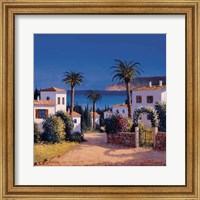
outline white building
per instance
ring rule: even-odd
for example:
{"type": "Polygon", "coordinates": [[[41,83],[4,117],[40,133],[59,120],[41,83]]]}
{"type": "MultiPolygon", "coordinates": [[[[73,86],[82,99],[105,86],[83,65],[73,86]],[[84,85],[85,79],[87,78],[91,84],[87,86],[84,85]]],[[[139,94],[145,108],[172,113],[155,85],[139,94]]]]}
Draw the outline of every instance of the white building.
{"type": "MultiPolygon", "coordinates": [[[[95,123],[99,125],[100,125],[100,116],[96,111],[95,113],[95,123]]],[[[90,112],[91,116],[92,126],[93,124],[93,112],[90,112]]]]}
{"type": "Polygon", "coordinates": [[[50,100],[54,102],[55,102],[55,112],[60,111],[58,110],[62,110],[66,111],[67,96],[66,92],[67,91],[59,88],[53,87],[50,88],[42,89],[40,94],[41,96],[41,100],[50,100]]]}
{"type": "MultiPolygon", "coordinates": [[[[42,123],[46,117],[47,117],[51,114],[55,114],[57,111],[61,110],[66,111],[67,99],[67,91],[59,88],[54,87],[43,89],[42,88],[40,95],[41,95],[41,99],[34,100],[34,120],[40,127],[42,131],[42,123]]],[[[79,113],[75,112],[72,113],[72,118],[74,123],[74,127],[73,131],[76,132],[81,132],[81,116],[79,113]]]]}
{"type": "MultiPolygon", "coordinates": [[[[134,88],[132,91],[132,109],[134,113],[134,110],[140,107],[146,107],[150,106],[154,108],[155,103],[158,102],[166,102],[166,95],[167,97],[166,90],[166,85],[162,85],[162,81],[159,81],[159,85],[156,85],[152,86],[152,82],[150,80],[149,82],[149,86],[140,87],[138,88],[134,88]]],[[[148,115],[145,114],[141,116],[141,121],[145,126],[146,128],[151,127],[151,123],[149,119],[148,121],[148,115]]]]}
{"type": "Polygon", "coordinates": [[[81,132],[81,115],[78,113],[74,111],[72,113],[72,118],[74,125],[73,132],[81,132]]]}
{"type": "Polygon", "coordinates": [[[104,114],[104,119],[106,119],[112,116],[114,114],[110,111],[105,111],[104,114]]]}
{"type": "Polygon", "coordinates": [[[128,117],[128,109],[127,104],[123,103],[124,104],[117,104],[112,106],[112,110],[113,114],[119,114],[125,117],[128,117]]]}

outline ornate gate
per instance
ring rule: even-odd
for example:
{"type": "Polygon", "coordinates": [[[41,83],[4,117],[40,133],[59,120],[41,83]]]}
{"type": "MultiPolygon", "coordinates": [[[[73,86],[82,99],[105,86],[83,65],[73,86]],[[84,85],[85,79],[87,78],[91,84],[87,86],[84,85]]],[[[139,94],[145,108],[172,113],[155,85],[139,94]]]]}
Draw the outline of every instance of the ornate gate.
{"type": "Polygon", "coordinates": [[[153,147],[154,137],[153,139],[153,134],[152,130],[142,130],[139,134],[139,146],[142,147],[153,147]]]}

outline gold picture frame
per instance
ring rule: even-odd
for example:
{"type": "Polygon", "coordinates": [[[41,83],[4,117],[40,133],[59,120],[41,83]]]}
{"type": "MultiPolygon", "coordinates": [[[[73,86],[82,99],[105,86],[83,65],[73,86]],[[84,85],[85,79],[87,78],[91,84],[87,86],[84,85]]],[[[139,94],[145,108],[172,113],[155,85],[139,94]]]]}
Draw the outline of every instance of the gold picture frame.
{"type": "Polygon", "coordinates": [[[0,186],[1,199],[42,199],[40,198],[53,199],[116,199],[120,198],[129,199],[189,199],[200,199],[200,144],[199,130],[200,122],[200,111],[199,107],[200,91],[200,72],[199,63],[200,43],[199,37],[200,33],[199,29],[200,25],[200,0],[143,0],[145,1],[136,0],[77,0],[1,0],[0,5],[1,15],[0,24],[1,22],[0,35],[0,95],[0,137],[0,175],[1,179],[0,186]],[[185,15],[186,19],[186,100],[186,184],[183,186],[113,186],[27,186],[16,186],[14,183],[14,164],[15,166],[14,149],[15,145],[14,140],[14,129],[15,125],[14,112],[15,107],[14,88],[14,55],[15,51],[14,44],[14,29],[15,15],[20,14],[33,14],[37,15],[46,14],[164,14],[185,15]]]}

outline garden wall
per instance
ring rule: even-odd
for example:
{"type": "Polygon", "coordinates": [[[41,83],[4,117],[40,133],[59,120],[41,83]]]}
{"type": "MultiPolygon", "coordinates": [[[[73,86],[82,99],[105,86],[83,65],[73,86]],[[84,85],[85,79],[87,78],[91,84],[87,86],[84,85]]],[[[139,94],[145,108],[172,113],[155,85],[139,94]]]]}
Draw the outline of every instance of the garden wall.
{"type": "Polygon", "coordinates": [[[158,134],[156,134],[156,139],[155,137],[156,140],[155,149],[163,151],[166,151],[166,132],[158,132],[158,134]]]}
{"type": "Polygon", "coordinates": [[[119,132],[121,133],[111,134],[107,134],[107,143],[121,144],[127,146],[135,147],[135,134],[131,132],[119,132]]]}

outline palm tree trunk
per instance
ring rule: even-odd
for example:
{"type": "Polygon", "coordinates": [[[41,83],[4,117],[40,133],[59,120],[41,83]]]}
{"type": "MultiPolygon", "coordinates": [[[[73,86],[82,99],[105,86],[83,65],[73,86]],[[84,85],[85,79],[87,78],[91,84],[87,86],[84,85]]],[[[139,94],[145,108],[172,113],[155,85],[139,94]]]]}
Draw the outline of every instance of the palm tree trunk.
{"type": "Polygon", "coordinates": [[[70,114],[71,116],[74,109],[74,87],[71,87],[71,103],[70,114]]]}
{"type": "Polygon", "coordinates": [[[96,109],[96,104],[97,103],[93,102],[93,131],[97,130],[96,129],[95,115],[96,109]]]}
{"type": "Polygon", "coordinates": [[[132,118],[132,110],[131,99],[130,95],[131,97],[130,92],[130,82],[126,82],[126,86],[127,98],[128,114],[128,116],[131,120],[132,118]]]}

